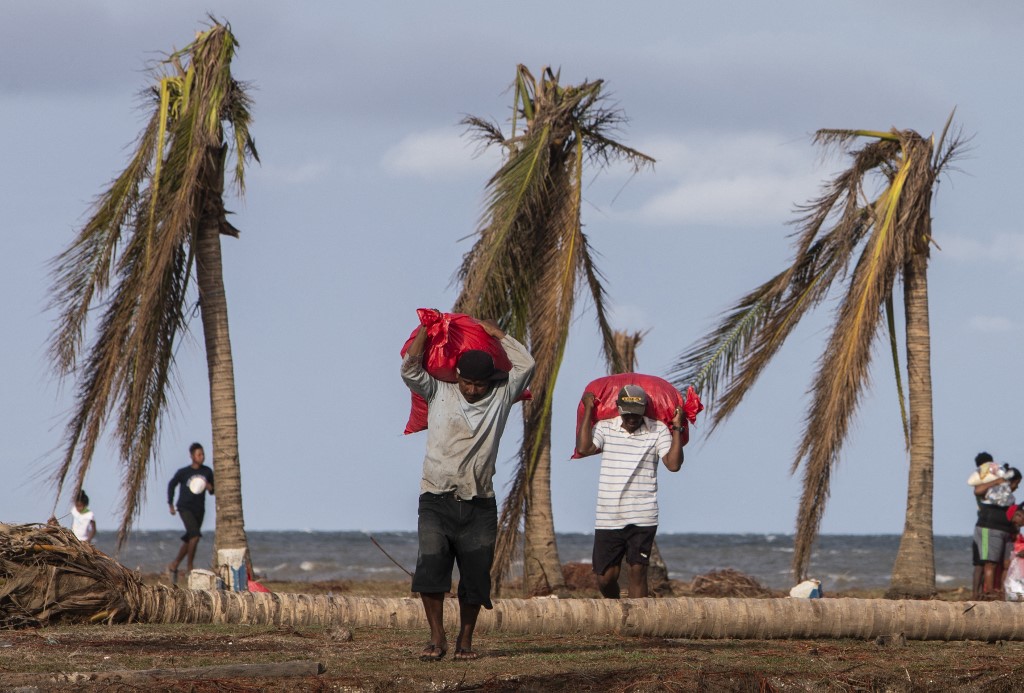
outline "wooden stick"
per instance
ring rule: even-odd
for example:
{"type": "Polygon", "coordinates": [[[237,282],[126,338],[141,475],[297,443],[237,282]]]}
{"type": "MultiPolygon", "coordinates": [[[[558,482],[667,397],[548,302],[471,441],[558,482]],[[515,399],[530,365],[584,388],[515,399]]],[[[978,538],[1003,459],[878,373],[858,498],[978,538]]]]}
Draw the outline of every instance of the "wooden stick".
{"type": "Polygon", "coordinates": [[[401,569],[412,578],[414,575],[403,566],[386,551],[377,541],[372,535],[368,535],[372,543],[388,558],[397,566],[401,569]]]}

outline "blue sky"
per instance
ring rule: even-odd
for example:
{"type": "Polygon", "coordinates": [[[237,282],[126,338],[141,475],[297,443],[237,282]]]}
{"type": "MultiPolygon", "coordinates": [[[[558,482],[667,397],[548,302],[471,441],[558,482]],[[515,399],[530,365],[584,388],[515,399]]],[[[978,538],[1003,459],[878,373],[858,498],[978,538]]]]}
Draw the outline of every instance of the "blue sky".
{"type": "MultiPolygon", "coordinates": [[[[551,4],[266,2],[4,2],[0,39],[0,203],[3,217],[0,429],[5,482],[0,489],[0,521],[44,521],[55,500],[44,478],[56,459],[72,387],[59,387],[44,356],[54,316],[47,308],[48,261],[68,244],[94,198],[123,166],[144,119],[138,108],[147,63],[188,43],[209,12],[230,22],[241,44],[235,76],[253,83],[255,137],[263,163],[250,169],[246,199],[228,202],[242,237],[223,241],[236,374],[246,523],[249,529],[414,529],[423,436],[401,436],[409,397],[398,376],[398,350],[414,325],[416,307],[450,307],[456,292],[450,282],[480,215],[484,184],[499,162],[493,152],[477,156],[458,123],[467,113],[506,122],[515,67],[560,67],[563,83],[599,78],[630,119],[620,139],[658,160],[653,173],[611,168],[587,184],[584,223],[607,281],[614,327],[650,331],[639,351],[640,370],[661,376],[737,297],[778,271],[787,260],[794,205],[810,200],[842,160],[823,158],[810,139],[818,127],[907,128],[938,134],[953,106],[972,147],[935,198],[930,282],[936,447],[935,530],[943,534],[968,534],[974,505],[965,482],[975,453],[986,448],[1000,460],[1024,465],[1017,393],[1024,390],[1020,358],[1024,236],[1017,207],[1024,158],[1021,30],[1024,8],[1017,2],[640,3],[551,4]]],[[[801,432],[808,385],[830,321],[829,306],[794,334],[736,415],[706,439],[699,419],[680,474],[661,474],[661,532],[791,532],[800,484],[788,471],[801,432]]],[[[907,467],[890,364],[880,343],[872,384],[839,464],[822,530],[833,533],[899,533],[903,527],[907,467]]],[[[588,532],[593,525],[597,459],[570,462],[576,404],[586,382],[604,373],[592,311],[584,305],[574,327],[555,400],[553,493],[556,529],[588,532]]],[[[178,385],[139,527],[178,528],[163,502],[166,484],[194,439],[209,445],[209,405],[199,320],[177,355],[178,385]]],[[[102,446],[86,482],[101,528],[115,528],[121,474],[110,446],[102,446]]],[[[512,425],[506,433],[496,487],[502,496],[520,431],[512,425]]]]}

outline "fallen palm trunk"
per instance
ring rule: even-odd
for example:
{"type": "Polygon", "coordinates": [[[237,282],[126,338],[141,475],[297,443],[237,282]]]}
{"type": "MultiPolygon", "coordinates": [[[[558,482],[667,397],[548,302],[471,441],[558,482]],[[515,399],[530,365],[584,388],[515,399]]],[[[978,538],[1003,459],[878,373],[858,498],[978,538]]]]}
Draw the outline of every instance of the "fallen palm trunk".
{"type": "MultiPolygon", "coordinates": [[[[80,544],[68,531],[56,527],[0,525],[0,577],[7,581],[0,589],[0,625],[11,627],[59,622],[134,621],[153,623],[243,623],[265,625],[369,627],[415,629],[427,626],[419,599],[205,591],[143,585],[138,576],[90,546],[80,544]]],[[[678,598],[622,600],[564,599],[495,599],[495,609],[480,612],[479,632],[534,633],[598,633],[683,638],[872,638],[897,635],[920,640],[1024,640],[1024,605],[1005,602],[964,602],[845,599],[678,598]]],[[[452,600],[446,610],[447,628],[457,629],[457,607],[452,600]]]]}
{"type": "MultiPolygon", "coordinates": [[[[481,612],[477,631],[531,634],[605,633],[681,638],[872,638],[901,634],[911,640],[1024,640],[1024,606],[1005,602],[988,603],[868,599],[825,599],[677,598],[625,600],[545,599],[501,599],[494,602],[494,610],[481,612]]],[[[241,623],[316,626],[342,624],[351,627],[415,629],[426,627],[422,604],[418,599],[188,591],[163,588],[146,591],[139,613],[140,620],[159,623],[241,623]]],[[[451,599],[446,610],[446,628],[457,629],[457,604],[451,599]]]]}

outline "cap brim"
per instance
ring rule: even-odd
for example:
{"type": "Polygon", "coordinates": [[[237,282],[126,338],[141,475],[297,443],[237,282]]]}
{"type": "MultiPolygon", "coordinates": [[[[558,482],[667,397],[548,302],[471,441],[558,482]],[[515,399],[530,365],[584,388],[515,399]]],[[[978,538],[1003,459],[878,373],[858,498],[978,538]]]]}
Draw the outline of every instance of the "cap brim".
{"type": "Polygon", "coordinates": [[[644,415],[646,411],[646,407],[638,408],[640,407],[628,407],[618,406],[619,415],[628,414],[644,415]]]}

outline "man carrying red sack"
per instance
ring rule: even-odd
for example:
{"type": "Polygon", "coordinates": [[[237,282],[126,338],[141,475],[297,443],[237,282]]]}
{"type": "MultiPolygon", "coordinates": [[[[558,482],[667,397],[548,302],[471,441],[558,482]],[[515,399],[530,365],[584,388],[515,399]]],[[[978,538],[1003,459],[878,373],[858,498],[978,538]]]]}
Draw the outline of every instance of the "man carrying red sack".
{"type": "Polygon", "coordinates": [[[490,573],[497,531],[497,510],[493,484],[499,442],[511,408],[527,386],[534,370],[534,360],[524,346],[501,330],[493,321],[480,321],[487,334],[500,341],[513,368],[507,373],[496,368],[492,356],[481,349],[464,351],[458,358],[456,384],[435,379],[424,369],[422,357],[427,347],[427,328],[421,327],[407,350],[400,370],[404,381],[413,392],[422,396],[428,403],[427,443],[420,489],[418,520],[419,551],[411,591],[420,593],[430,630],[430,641],[419,657],[426,661],[442,659],[448,650],[443,621],[444,594],[451,589],[452,567],[457,560],[460,572],[459,592],[460,626],[454,659],[475,659],[477,654],[472,648],[472,637],[481,606],[490,609],[490,573]]]}
{"type": "Polygon", "coordinates": [[[576,452],[581,457],[602,453],[596,516],[595,537],[592,563],[602,596],[614,599],[621,597],[618,581],[623,556],[629,566],[629,598],[648,597],[647,573],[650,554],[658,526],[657,473],[659,458],[670,472],[678,472],[683,463],[684,414],[681,407],[676,407],[670,426],[645,416],[648,402],[648,395],[639,385],[625,385],[616,398],[619,416],[592,424],[595,402],[594,394],[586,391],[582,397],[583,417],[577,433],[576,452]]]}

